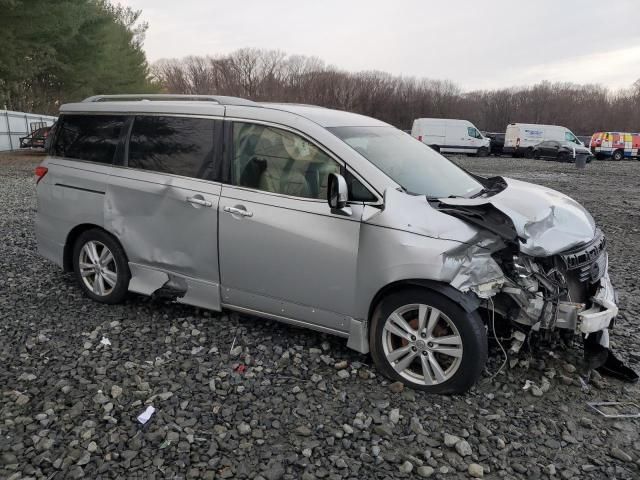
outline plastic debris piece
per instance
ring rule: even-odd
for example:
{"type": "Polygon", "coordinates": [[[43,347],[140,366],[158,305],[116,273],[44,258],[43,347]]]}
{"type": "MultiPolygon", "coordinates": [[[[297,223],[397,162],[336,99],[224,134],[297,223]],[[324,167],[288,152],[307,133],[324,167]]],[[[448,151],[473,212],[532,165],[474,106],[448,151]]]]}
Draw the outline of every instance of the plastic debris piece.
{"type": "Polygon", "coordinates": [[[245,364],[241,363],[234,367],[234,371],[238,373],[243,374],[247,371],[247,367],[245,364]]]}
{"type": "Polygon", "coordinates": [[[640,408],[637,404],[630,402],[587,402],[587,405],[604,417],[607,418],[640,418],[640,408]]]}
{"type": "Polygon", "coordinates": [[[586,376],[586,381],[582,376],[578,375],[578,378],[581,384],[581,388],[582,392],[586,393],[589,392],[589,387],[588,383],[590,380],[590,375],[586,376]]]}
{"type": "Polygon", "coordinates": [[[144,425],[148,422],[155,411],[155,409],[153,406],[149,405],[140,415],[138,415],[137,419],[140,423],[144,425]]]}
{"type": "Polygon", "coordinates": [[[164,440],[159,447],[160,449],[164,449],[171,445],[171,440],[164,440]]]}
{"type": "Polygon", "coordinates": [[[100,343],[105,346],[110,346],[111,344],[110,340],[108,338],[104,337],[103,336],[100,342],[100,343]]]}
{"type": "Polygon", "coordinates": [[[530,380],[526,380],[524,387],[523,385],[523,390],[527,390],[536,384],[534,382],[530,380]]]}

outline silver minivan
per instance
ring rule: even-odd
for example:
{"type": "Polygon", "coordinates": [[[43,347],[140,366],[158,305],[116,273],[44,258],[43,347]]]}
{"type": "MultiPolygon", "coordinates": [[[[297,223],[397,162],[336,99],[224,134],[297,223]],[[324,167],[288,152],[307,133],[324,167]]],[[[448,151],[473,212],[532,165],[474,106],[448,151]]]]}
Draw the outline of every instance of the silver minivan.
{"type": "Polygon", "coordinates": [[[561,329],[607,350],[609,329],[618,311],[607,271],[606,241],[590,214],[575,201],[556,191],[508,178],[484,178],[465,171],[409,135],[381,121],[355,114],[306,105],[263,103],[223,96],[94,96],[82,102],[63,105],[49,145],[48,156],[36,170],[38,204],[36,226],[39,252],[68,271],[74,271],[82,290],[95,301],[112,304],[123,301],[129,291],[213,310],[229,309],[345,337],[349,348],[371,354],[378,369],[389,378],[429,392],[449,393],[466,391],[482,374],[487,357],[489,335],[498,325],[514,333],[514,348],[531,332],[561,329]]]}

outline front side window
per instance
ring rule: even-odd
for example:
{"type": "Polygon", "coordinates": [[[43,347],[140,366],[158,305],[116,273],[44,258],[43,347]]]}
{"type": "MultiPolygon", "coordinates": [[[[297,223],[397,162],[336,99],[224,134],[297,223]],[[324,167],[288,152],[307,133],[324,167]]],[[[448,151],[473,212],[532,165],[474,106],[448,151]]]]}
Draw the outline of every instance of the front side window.
{"type": "Polygon", "coordinates": [[[234,185],[252,188],[274,193],[314,199],[327,199],[328,174],[341,172],[339,164],[313,144],[302,137],[291,132],[270,126],[247,123],[233,123],[233,144],[232,181],[234,185]]]}
{"type": "Polygon", "coordinates": [[[215,178],[217,174],[215,149],[214,130],[215,121],[211,119],[183,117],[157,116],[135,116],[129,142],[128,155],[128,167],[189,177],[210,179],[215,178]]]}
{"type": "Polygon", "coordinates": [[[482,135],[478,132],[476,128],[472,127],[468,127],[468,135],[473,138],[481,139],[482,137],[482,135]]]}
{"type": "Polygon", "coordinates": [[[126,116],[106,115],[65,115],[56,123],[56,138],[52,150],[52,155],[106,164],[112,164],[126,116]]]}
{"type": "Polygon", "coordinates": [[[482,190],[483,185],[463,170],[423,143],[393,127],[333,127],[329,130],[363,156],[409,193],[432,197],[469,196],[482,190]]]}
{"type": "Polygon", "coordinates": [[[566,131],[565,134],[565,140],[569,142],[571,142],[577,144],[579,143],[578,139],[570,132],[566,131]]]}

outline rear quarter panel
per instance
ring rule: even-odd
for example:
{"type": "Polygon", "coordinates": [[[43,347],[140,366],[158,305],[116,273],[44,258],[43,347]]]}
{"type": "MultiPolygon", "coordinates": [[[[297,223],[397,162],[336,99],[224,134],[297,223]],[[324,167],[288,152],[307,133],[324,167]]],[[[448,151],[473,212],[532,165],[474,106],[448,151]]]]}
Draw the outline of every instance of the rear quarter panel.
{"type": "Polygon", "coordinates": [[[79,224],[92,224],[100,227],[104,226],[104,205],[105,193],[111,166],[48,156],[42,165],[47,167],[48,171],[37,187],[37,200],[36,233],[39,252],[62,267],[64,246],[71,230],[79,224]]]}

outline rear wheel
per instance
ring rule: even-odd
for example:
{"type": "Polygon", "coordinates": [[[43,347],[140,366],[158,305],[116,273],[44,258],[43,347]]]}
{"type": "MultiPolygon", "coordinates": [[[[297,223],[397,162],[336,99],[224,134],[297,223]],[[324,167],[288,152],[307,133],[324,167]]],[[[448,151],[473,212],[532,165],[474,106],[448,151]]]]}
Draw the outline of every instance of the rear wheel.
{"type": "Polygon", "coordinates": [[[477,312],[470,313],[448,298],[433,292],[421,289],[409,289],[389,294],[377,307],[373,318],[370,339],[370,350],[377,367],[388,377],[401,382],[410,387],[432,393],[461,393],[469,389],[481,375],[487,358],[487,340],[485,328],[477,312]]]}
{"type": "Polygon", "coordinates": [[[624,154],[623,150],[617,149],[619,150],[615,150],[612,155],[612,159],[616,161],[620,161],[623,160],[624,156],[624,154]]]}
{"type": "Polygon", "coordinates": [[[92,229],[81,234],[75,243],[73,257],[74,273],[84,293],[92,299],[102,303],[113,304],[122,302],[127,294],[130,274],[126,257],[121,245],[110,234],[98,229],[92,229]]]}

